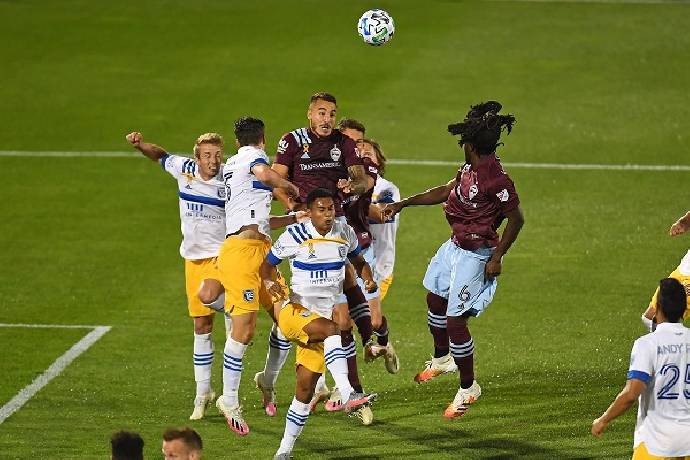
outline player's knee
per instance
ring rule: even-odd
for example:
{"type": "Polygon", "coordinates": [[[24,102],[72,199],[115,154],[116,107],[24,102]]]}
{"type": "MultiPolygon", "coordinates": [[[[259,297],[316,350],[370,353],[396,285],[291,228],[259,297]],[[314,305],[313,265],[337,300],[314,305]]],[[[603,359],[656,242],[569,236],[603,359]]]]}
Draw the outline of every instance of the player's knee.
{"type": "MultiPolygon", "coordinates": [[[[329,336],[341,334],[340,333],[341,328],[339,328],[338,324],[332,321],[329,321],[324,324],[324,335],[328,337],[329,336]]],[[[348,328],[343,328],[346,329],[348,328]]]]}
{"type": "Polygon", "coordinates": [[[238,331],[237,335],[233,338],[237,341],[244,344],[249,344],[253,338],[254,332],[253,330],[245,330],[241,331],[238,331]]]}
{"type": "Polygon", "coordinates": [[[212,289],[206,285],[202,285],[197,294],[199,299],[201,303],[206,305],[211,304],[217,300],[218,294],[212,289]]]}

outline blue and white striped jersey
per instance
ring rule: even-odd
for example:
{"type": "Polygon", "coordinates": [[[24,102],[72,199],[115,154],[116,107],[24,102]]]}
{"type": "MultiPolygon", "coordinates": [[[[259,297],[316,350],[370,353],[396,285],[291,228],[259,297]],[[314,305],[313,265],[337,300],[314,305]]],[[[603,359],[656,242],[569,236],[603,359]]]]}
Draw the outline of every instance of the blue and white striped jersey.
{"type": "Polygon", "coordinates": [[[160,165],[178,181],[181,228],[183,239],[180,246],[180,254],[184,259],[195,260],[216,257],[225,238],[225,188],[219,175],[207,181],[202,179],[198,171],[198,167],[193,159],[181,156],[166,154],[160,160],[160,165]]]}
{"type": "Polygon", "coordinates": [[[269,160],[264,150],[251,146],[245,146],[240,148],[236,154],[229,158],[223,168],[223,173],[227,202],[225,207],[226,219],[226,234],[236,233],[243,226],[257,224],[260,232],[270,238],[270,228],[269,223],[272,195],[271,188],[260,182],[252,172],[252,168],[258,164],[269,165],[269,160]]]}
{"type": "Polygon", "coordinates": [[[299,304],[325,318],[331,318],[333,308],[342,289],[345,273],[345,265],[347,257],[354,257],[361,252],[355,231],[347,223],[336,219],[330,232],[324,236],[318,233],[311,222],[290,225],[282,235],[277,239],[267,257],[270,264],[277,265],[284,259],[290,259],[292,271],[290,301],[299,304]]]}

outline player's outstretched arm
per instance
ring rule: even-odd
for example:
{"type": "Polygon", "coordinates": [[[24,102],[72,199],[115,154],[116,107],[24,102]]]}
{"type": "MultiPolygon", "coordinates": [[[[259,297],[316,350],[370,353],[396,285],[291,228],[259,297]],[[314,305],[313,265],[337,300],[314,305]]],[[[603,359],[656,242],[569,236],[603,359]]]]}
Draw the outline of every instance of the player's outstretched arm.
{"type": "Polygon", "coordinates": [[[363,165],[353,165],[348,167],[348,172],[349,180],[340,179],[337,186],[346,193],[350,193],[356,195],[365,193],[373,188],[375,184],[375,179],[367,174],[363,165]]]}
{"type": "Polygon", "coordinates": [[[269,221],[270,229],[274,230],[285,227],[296,223],[300,223],[305,221],[309,219],[305,211],[296,211],[295,213],[281,216],[270,216],[269,221]]]}
{"type": "Polygon", "coordinates": [[[506,214],[507,219],[507,223],[500,240],[485,268],[485,273],[487,277],[492,278],[500,275],[502,268],[501,259],[516,239],[524,223],[524,217],[519,206],[506,214]]]}
{"type": "Polygon", "coordinates": [[[389,220],[390,219],[404,208],[410,206],[436,205],[445,202],[456,184],[456,179],[454,178],[446,184],[429,189],[422,193],[416,194],[397,202],[388,204],[384,207],[383,212],[385,220],[389,220]]]}
{"type": "MultiPolygon", "coordinates": [[[[301,205],[296,198],[290,197],[284,189],[278,188],[273,190],[273,194],[274,198],[278,199],[284,206],[287,211],[294,211],[300,209],[301,205]]],[[[289,170],[288,166],[274,162],[270,168],[283,178],[287,178],[288,176],[289,170]]]]}
{"type": "Polygon", "coordinates": [[[373,279],[373,274],[371,268],[364,258],[361,253],[353,257],[349,258],[350,262],[352,263],[359,277],[364,281],[365,289],[370,293],[376,291],[377,287],[376,283],[373,279]]]}
{"type": "Polygon", "coordinates": [[[299,197],[299,188],[292,183],[284,178],[278,173],[265,164],[257,164],[252,167],[253,173],[262,183],[275,189],[278,188],[284,190],[288,197],[299,197]]]}
{"type": "Polygon", "coordinates": [[[266,259],[265,259],[260,267],[259,272],[261,278],[266,289],[270,295],[279,298],[284,298],[285,294],[279,282],[274,281],[277,276],[277,271],[276,266],[272,264],[266,259]]]}
{"type": "Polygon", "coordinates": [[[646,385],[642,380],[634,379],[628,379],[624,388],[605,412],[598,418],[593,421],[591,431],[592,435],[598,437],[602,435],[604,430],[610,422],[627,411],[634,403],[645,389],[646,385]]]}
{"type": "Polygon", "coordinates": [[[672,236],[676,236],[685,233],[690,230],[690,210],[685,215],[678,219],[670,228],[669,233],[672,236]]]}
{"type": "Polygon", "coordinates": [[[165,149],[155,144],[149,143],[143,141],[143,135],[138,132],[132,132],[126,136],[127,141],[135,148],[147,157],[152,160],[158,162],[161,158],[167,154],[165,149]]]}

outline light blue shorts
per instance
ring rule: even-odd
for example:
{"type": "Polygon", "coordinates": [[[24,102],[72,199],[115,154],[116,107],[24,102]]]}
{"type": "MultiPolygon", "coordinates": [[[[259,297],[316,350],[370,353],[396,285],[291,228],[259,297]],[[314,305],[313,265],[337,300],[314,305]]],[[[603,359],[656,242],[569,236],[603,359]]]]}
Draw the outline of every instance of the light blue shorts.
{"type": "Polygon", "coordinates": [[[465,250],[457,246],[449,239],[440,247],[428,266],[423,282],[424,287],[431,292],[448,300],[447,316],[460,316],[466,313],[478,317],[491,302],[495,294],[497,283],[496,278],[489,280],[485,279],[485,265],[493,253],[494,248],[482,248],[472,251],[465,250]]]}

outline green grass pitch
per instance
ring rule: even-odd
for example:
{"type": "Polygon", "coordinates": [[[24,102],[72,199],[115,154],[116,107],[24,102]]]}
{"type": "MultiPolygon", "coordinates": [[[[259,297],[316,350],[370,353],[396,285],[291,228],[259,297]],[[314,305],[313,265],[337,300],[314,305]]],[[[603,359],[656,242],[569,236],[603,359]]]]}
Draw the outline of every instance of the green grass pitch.
{"type": "MultiPolygon", "coordinates": [[[[304,125],[309,94],[325,89],[337,95],[341,114],[361,119],[392,159],[460,160],[459,151],[444,126],[462,117],[471,103],[497,98],[519,121],[499,152],[506,162],[688,165],[688,106],[690,5],[682,3],[496,2],[433,1],[323,2],[148,1],[92,2],[78,0],[59,2],[0,1],[0,151],[127,151],[123,135],[136,129],[175,152],[187,152],[200,132],[219,131],[231,140],[231,122],[247,113],[265,119],[271,156],[281,133],[304,125]],[[374,7],[386,8],[396,20],[396,37],[382,48],[366,47],[356,35],[355,24],[362,11],[374,7]]],[[[421,279],[429,259],[450,232],[439,207],[407,209],[402,214],[394,285],[383,306],[403,365],[399,375],[388,375],[380,362],[359,365],[366,388],[381,393],[372,427],[322,410],[310,418],[293,454],[299,459],[508,458],[563,459],[630,458],[635,410],[613,423],[601,440],[589,436],[590,425],[624,384],[631,344],[643,331],[639,318],[658,280],[671,272],[688,247],[688,237],[669,238],[666,230],[687,208],[690,200],[689,171],[608,171],[507,168],[520,194],[527,225],[505,259],[496,299],[485,315],[470,324],[476,345],[476,373],[484,394],[463,418],[448,422],[440,416],[458,386],[452,375],[419,386],[411,380],[432,351],[421,279]]],[[[234,436],[213,409],[204,421],[188,422],[194,394],[191,322],[186,316],[175,182],[144,158],[29,158],[0,156],[3,196],[0,245],[0,323],[79,324],[111,325],[113,329],[0,426],[0,458],[97,459],[109,456],[109,434],[118,429],[138,430],[146,440],[146,458],[160,458],[160,435],[167,426],[190,425],[203,435],[205,458],[271,458],[279,443],[295,381],[289,364],[278,380],[279,417],[266,418],[251,378],[263,365],[270,321],[264,314],[248,353],[240,391],[251,432],[245,439],[234,436]]],[[[0,329],[0,407],[85,334],[80,330],[0,329]]],[[[406,196],[454,177],[453,166],[391,165],[388,174],[406,196]]],[[[217,321],[214,388],[221,389],[222,321],[217,321]]]]}

